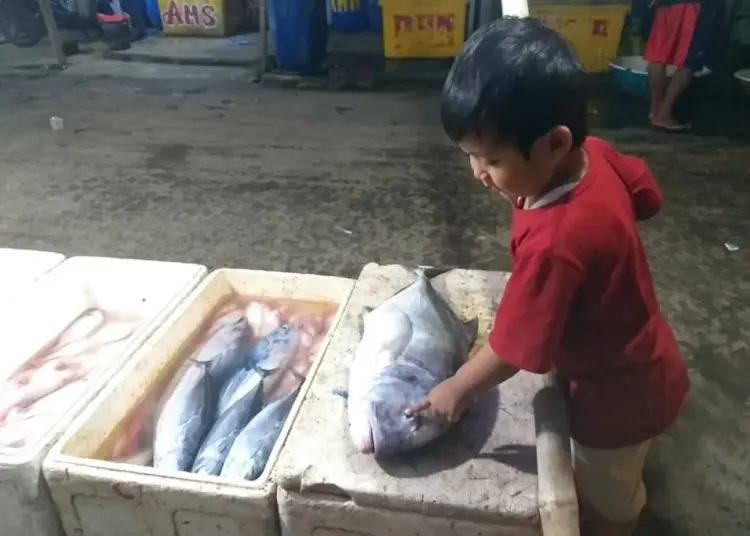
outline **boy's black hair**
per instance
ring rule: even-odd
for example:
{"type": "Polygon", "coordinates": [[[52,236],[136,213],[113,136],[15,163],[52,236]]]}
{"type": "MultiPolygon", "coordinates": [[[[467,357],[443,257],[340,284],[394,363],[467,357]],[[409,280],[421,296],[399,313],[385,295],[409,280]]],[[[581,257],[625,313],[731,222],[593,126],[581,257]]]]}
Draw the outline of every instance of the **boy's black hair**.
{"type": "Polygon", "coordinates": [[[558,125],[566,126],[572,132],[574,148],[580,146],[588,133],[586,99],[583,82],[584,72],[580,62],[570,46],[558,32],[545,26],[540,20],[529,18],[507,18],[497,20],[477,30],[467,41],[455,61],[445,82],[442,93],[441,112],[444,129],[452,140],[457,143],[470,135],[488,134],[497,137],[498,141],[511,143],[527,157],[535,140],[558,125]]]}

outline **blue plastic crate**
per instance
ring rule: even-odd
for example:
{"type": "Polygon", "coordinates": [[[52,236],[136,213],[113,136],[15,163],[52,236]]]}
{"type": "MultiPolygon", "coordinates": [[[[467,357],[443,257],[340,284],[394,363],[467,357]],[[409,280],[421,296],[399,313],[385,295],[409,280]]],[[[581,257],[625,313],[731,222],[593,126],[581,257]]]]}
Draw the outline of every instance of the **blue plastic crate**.
{"type": "Polygon", "coordinates": [[[327,0],[331,29],[340,32],[359,32],[366,31],[369,26],[368,14],[369,0],[327,0]]]}
{"type": "Polygon", "coordinates": [[[379,0],[365,0],[367,4],[367,11],[370,31],[382,34],[383,30],[383,21],[382,10],[380,6],[379,0]]]}

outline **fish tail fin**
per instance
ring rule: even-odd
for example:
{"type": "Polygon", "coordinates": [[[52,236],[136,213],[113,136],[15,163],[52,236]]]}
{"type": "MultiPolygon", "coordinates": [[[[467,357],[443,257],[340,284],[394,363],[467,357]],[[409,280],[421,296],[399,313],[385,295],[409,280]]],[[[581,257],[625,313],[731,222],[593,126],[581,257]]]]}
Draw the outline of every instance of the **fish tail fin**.
{"type": "Polygon", "coordinates": [[[432,279],[443,274],[451,271],[458,268],[457,266],[442,265],[442,266],[420,265],[414,270],[418,276],[423,276],[428,279],[432,279]]]}
{"type": "Polygon", "coordinates": [[[474,318],[466,322],[462,322],[463,331],[466,336],[469,343],[471,346],[475,343],[478,333],[478,318],[474,316],[474,318]]]}

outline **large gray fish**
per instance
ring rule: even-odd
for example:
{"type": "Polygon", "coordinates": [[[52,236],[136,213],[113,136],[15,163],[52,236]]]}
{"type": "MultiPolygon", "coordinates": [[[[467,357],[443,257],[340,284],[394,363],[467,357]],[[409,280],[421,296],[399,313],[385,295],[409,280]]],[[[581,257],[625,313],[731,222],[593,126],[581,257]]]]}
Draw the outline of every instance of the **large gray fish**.
{"type": "Polygon", "coordinates": [[[178,383],[163,408],[157,422],[154,437],[154,468],[168,471],[189,471],[197,453],[211,427],[215,417],[217,389],[227,377],[244,364],[248,354],[252,333],[246,318],[240,314],[230,314],[219,320],[214,334],[193,358],[187,362],[188,369],[178,383]]]}
{"type": "Polygon", "coordinates": [[[259,412],[262,406],[262,396],[263,392],[261,379],[252,390],[247,393],[223,413],[214,424],[199,450],[192,468],[194,473],[218,476],[224,464],[226,458],[236,438],[253,416],[259,412]]]}
{"type": "Polygon", "coordinates": [[[245,367],[238,370],[229,378],[222,388],[219,397],[217,412],[218,417],[222,415],[250,392],[256,389],[264,377],[281,367],[297,353],[299,341],[299,329],[292,325],[282,325],[266,336],[252,347],[245,367]]]}
{"type": "Polygon", "coordinates": [[[219,319],[216,324],[217,328],[214,334],[206,343],[195,358],[195,361],[209,363],[208,371],[212,379],[222,382],[239,368],[247,364],[247,359],[253,334],[249,323],[244,315],[240,313],[232,313],[219,319]]]}
{"type": "Polygon", "coordinates": [[[299,391],[301,385],[283,397],[267,405],[240,433],[235,440],[227,456],[221,472],[221,477],[240,479],[255,480],[262,474],[269,459],[274,446],[279,437],[299,391]]]}
{"type": "Polygon", "coordinates": [[[211,426],[215,413],[215,394],[207,363],[188,362],[188,368],[164,406],[158,419],[154,435],[154,468],[166,471],[186,471],[190,469],[196,454],[211,426]]]}
{"type": "Polygon", "coordinates": [[[467,358],[476,338],[477,322],[463,323],[443,298],[436,292],[424,270],[418,270],[416,281],[364,315],[362,337],[354,356],[349,374],[348,409],[350,435],[357,450],[379,456],[412,450],[425,445],[445,432],[449,426],[430,411],[407,416],[404,411],[409,407],[422,401],[438,384],[452,376],[467,358]]]}

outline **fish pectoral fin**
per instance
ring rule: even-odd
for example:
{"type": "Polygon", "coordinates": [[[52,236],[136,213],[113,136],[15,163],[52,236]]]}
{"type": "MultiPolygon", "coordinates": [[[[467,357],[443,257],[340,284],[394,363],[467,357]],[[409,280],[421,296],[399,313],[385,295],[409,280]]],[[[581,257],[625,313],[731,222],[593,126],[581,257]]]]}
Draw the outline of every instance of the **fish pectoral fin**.
{"type": "Polygon", "coordinates": [[[463,322],[462,325],[464,333],[465,334],[470,345],[473,345],[476,340],[478,332],[478,318],[475,317],[467,322],[463,322]]]}

